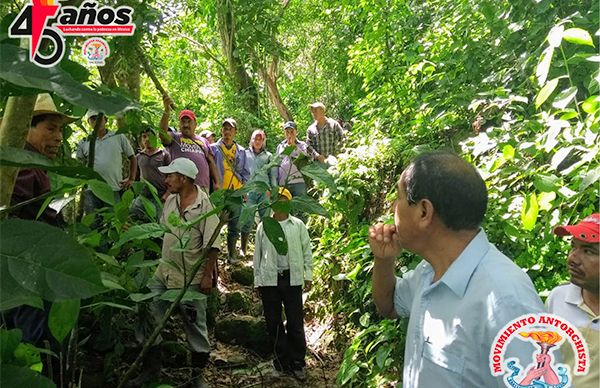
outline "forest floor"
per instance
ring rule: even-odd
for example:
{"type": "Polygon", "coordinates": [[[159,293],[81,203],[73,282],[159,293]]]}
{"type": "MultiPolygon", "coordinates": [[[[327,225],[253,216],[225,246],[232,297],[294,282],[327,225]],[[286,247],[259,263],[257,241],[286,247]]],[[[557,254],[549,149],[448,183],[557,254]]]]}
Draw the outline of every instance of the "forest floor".
{"type": "MultiPolygon", "coordinates": [[[[152,388],[182,387],[193,387],[193,383],[201,373],[208,384],[212,387],[333,387],[341,360],[340,356],[333,343],[330,323],[313,320],[305,320],[305,332],[307,343],[306,370],[306,380],[302,382],[289,375],[277,376],[274,372],[272,364],[273,357],[272,352],[258,351],[247,345],[243,347],[236,343],[236,339],[227,343],[216,339],[215,328],[220,322],[237,318],[241,316],[253,316],[256,321],[262,319],[262,306],[259,296],[251,285],[243,285],[233,280],[231,276],[233,269],[245,269],[247,273],[251,273],[252,258],[248,258],[233,265],[227,264],[224,258],[219,258],[220,274],[218,287],[219,302],[216,308],[215,325],[208,325],[211,344],[211,353],[208,365],[203,371],[191,365],[191,359],[181,321],[177,314],[172,316],[162,334],[163,361],[159,378],[144,387],[152,388]],[[227,305],[227,294],[242,293],[246,295],[249,308],[245,311],[232,311],[227,305]]],[[[124,333],[121,329],[119,336],[120,350],[96,351],[89,344],[81,349],[80,359],[83,372],[83,388],[90,388],[116,386],[118,376],[123,376],[141,349],[134,339],[131,327],[135,327],[137,316],[125,315],[130,321],[120,326],[128,328],[124,333]]],[[[242,332],[235,335],[242,340],[249,334],[242,332]]],[[[310,300],[305,303],[305,311],[310,308],[310,300]]],[[[100,332],[93,335],[100,337],[100,332]]]]}

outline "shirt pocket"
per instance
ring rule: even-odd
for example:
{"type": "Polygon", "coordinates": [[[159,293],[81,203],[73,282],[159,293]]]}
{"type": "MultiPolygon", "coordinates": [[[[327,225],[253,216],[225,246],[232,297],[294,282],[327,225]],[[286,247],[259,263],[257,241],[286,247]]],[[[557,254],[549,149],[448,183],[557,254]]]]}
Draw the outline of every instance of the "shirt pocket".
{"type": "Polygon", "coordinates": [[[444,386],[453,388],[457,387],[460,388],[464,386],[462,377],[464,371],[465,361],[464,357],[453,353],[438,347],[431,343],[425,342],[423,346],[424,369],[420,372],[428,374],[431,372],[431,377],[436,376],[436,381],[438,378],[440,382],[444,381],[444,386]]]}

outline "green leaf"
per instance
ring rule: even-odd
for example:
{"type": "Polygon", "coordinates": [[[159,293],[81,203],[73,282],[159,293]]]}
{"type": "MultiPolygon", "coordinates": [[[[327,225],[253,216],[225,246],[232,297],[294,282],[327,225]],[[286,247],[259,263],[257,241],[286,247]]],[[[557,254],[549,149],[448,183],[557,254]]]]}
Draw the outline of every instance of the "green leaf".
{"type": "MultiPolygon", "coordinates": [[[[24,167],[31,168],[40,168],[44,170],[56,173],[60,175],[83,180],[92,179],[97,179],[102,180],[102,178],[98,173],[87,167],[79,165],[73,166],[58,165],[54,162],[41,154],[22,149],[5,146],[0,146],[0,166],[24,167]]],[[[77,163],[74,160],[70,163],[77,163]]]]}
{"type": "Polygon", "coordinates": [[[39,388],[56,388],[56,385],[51,380],[40,374],[33,371],[27,367],[22,367],[11,365],[4,365],[0,365],[0,387],[16,387],[39,388]]]}
{"type": "Polygon", "coordinates": [[[38,66],[30,61],[28,57],[28,50],[9,44],[0,44],[0,78],[16,85],[28,88],[39,89],[55,93],[70,103],[90,109],[101,111],[108,115],[120,114],[132,109],[138,109],[138,105],[122,96],[114,95],[103,95],[91,89],[75,80],[59,66],[44,68],[38,66]]]}
{"type": "Polygon", "coordinates": [[[502,150],[503,156],[506,160],[510,160],[514,159],[515,151],[514,147],[511,145],[508,144],[504,146],[502,150]]]}
{"type": "Polygon", "coordinates": [[[104,291],[99,272],[92,259],[90,251],[77,243],[73,238],[60,229],[40,222],[16,219],[9,219],[0,223],[0,260],[5,270],[1,275],[3,283],[6,278],[12,279],[19,287],[14,290],[7,291],[3,284],[0,296],[1,306],[7,300],[22,295],[24,288],[26,297],[33,295],[52,301],[80,298],[88,298],[104,291]]]}
{"type": "Polygon", "coordinates": [[[10,363],[14,358],[14,352],[21,341],[22,335],[22,331],[18,329],[7,330],[3,328],[0,331],[0,364],[5,364],[10,363]]]}
{"type": "Polygon", "coordinates": [[[563,39],[569,42],[581,45],[585,45],[595,47],[591,36],[588,32],[580,28],[570,28],[565,30],[562,35],[563,39]]]}
{"type": "Polygon", "coordinates": [[[587,113],[592,114],[598,110],[600,103],[600,96],[592,96],[588,98],[581,104],[583,111],[587,113]]]}
{"type": "Polygon", "coordinates": [[[371,313],[367,312],[360,317],[359,321],[360,325],[364,327],[368,327],[369,326],[370,318],[370,314],[371,313]]]}
{"type": "Polygon", "coordinates": [[[53,336],[58,342],[62,342],[67,335],[73,328],[79,316],[80,302],[79,298],[62,301],[53,303],[51,307],[48,319],[48,326],[53,336]]]}
{"type": "Polygon", "coordinates": [[[554,206],[552,202],[556,199],[556,193],[553,191],[549,192],[543,192],[537,195],[537,203],[538,201],[539,210],[543,211],[547,211],[551,210],[554,206]]]}
{"type": "Polygon", "coordinates": [[[290,213],[292,208],[291,203],[290,201],[286,200],[278,200],[274,202],[273,202],[270,207],[275,211],[281,213],[289,214],[290,213]]]}
{"type": "Polygon", "coordinates": [[[245,225],[251,222],[254,222],[255,215],[259,205],[257,204],[248,205],[247,203],[244,203],[242,207],[239,219],[239,225],[245,225]]]}
{"type": "Polygon", "coordinates": [[[97,197],[107,204],[114,206],[115,204],[115,195],[113,190],[111,186],[109,186],[106,182],[98,180],[92,180],[88,182],[88,187],[93,193],[97,197]]]}
{"type": "Polygon", "coordinates": [[[282,228],[278,221],[277,221],[271,217],[265,217],[263,220],[263,227],[267,237],[274,246],[278,254],[282,255],[286,255],[288,251],[288,246],[286,238],[282,228]]]}
{"type": "Polygon", "coordinates": [[[120,265],[114,257],[103,253],[97,252],[95,252],[96,256],[109,265],[115,267],[120,267],[120,265]]]}
{"type": "Polygon", "coordinates": [[[536,174],[534,181],[534,186],[538,191],[545,192],[552,192],[556,190],[558,186],[560,180],[561,179],[554,175],[536,174]]]}
{"type": "Polygon", "coordinates": [[[583,178],[579,186],[579,192],[583,192],[586,188],[595,183],[597,184],[597,183],[600,178],[600,166],[592,170],[588,171],[584,177],[583,178]]]}
{"type": "Polygon", "coordinates": [[[310,163],[300,168],[300,172],[304,175],[318,182],[325,184],[332,192],[336,192],[337,190],[334,179],[328,171],[316,163],[310,163]]]}
{"type": "Polygon", "coordinates": [[[376,356],[376,363],[379,368],[382,369],[385,367],[385,362],[389,356],[390,353],[392,349],[391,346],[381,346],[378,350],[376,356]]]}
{"type": "Polygon", "coordinates": [[[577,87],[573,87],[566,89],[559,93],[555,98],[552,106],[558,109],[565,109],[568,104],[573,100],[577,93],[577,87]]]}
{"type": "Polygon", "coordinates": [[[550,31],[547,38],[548,42],[548,43],[551,47],[556,48],[560,46],[564,29],[564,25],[557,25],[559,26],[554,26],[550,31]]]}
{"type": "Polygon", "coordinates": [[[537,200],[535,193],[531,193],[526,199],[523,204],[521,215],[521,220],[523,227],[523,229],[529,231],[534,229],[536,222],[539,210],[537,200]]]}
{"type": "Polygon", "coordinates": [[[133,293],[129,295],[130,299],[135,302],[137,303],[154,298],[156,296],[160,295],[160,291],[152,291],[152,292],[144,294],[140,293],[133,293]]]}
{"type": "Polygon", "coordinates": [[[154,223],[146,223],[148,224],[135,225],[129,228],[126,232],[122,234],[120,239],[116,245],[118,247],[130,241],[135,240],[143,240],[147,239],[152,238],[162,237],[168,230],[165,226],[160,224],[154,223]]]}
{"type": "Polygon", "coordinates": [[[540,91],[536,97],[535,101],[535,105],[538,109],[547,99],[552,93],[555,89],[558,84],[559,78],[554,78],[546,83],[544,86],[540,91]]]}
{"type": "Polygon", "coordinates": [[[20,342],[14,352],[15,361],[14,364],[27,367],[31,370],[38,372],[42,372],[43,366],[41,359],[40,353],[40,349],[29,343],[20,342]]]}
{"type": "Polygon", "coordinates": [[[542,54],[540,61],[536,69],[536,75],[539,85],[544,85],[546,81],[548,74],[553,55],[554,49],[553,47],[547,47],[542,54]]]}
{"type": "Polygon", "coordinates": [[[109,289],[123,290],[126,291],[126,290],[120,283],[120,282],[119,278],[114,275],[111,274],[106,272],[101,272],[101,279],[104,286],[109,289]]]}
{"type": "Polygon", "coordinates": [[[290,202],[292,209],[302,212],[310,214],[316,214],[324,216],[328,216],[328,212],[322,207],[320,203],[313,198],[308,196],[304,196],[300,197],[294,197],[290,202]]]}
{"type": "MultiPolygon", "coordinates": [[[[207,298],[207,295],[201,293],[197,291],[191,290],[187,290],[182,298],[180,302],[185,302],[197,300],[202,300],[207,298]]],[[[162,295],[160,295],[159,299],[171,302],[175,300],[181,291],[180,289],[173,289],[165,291],[162,295]]]]}

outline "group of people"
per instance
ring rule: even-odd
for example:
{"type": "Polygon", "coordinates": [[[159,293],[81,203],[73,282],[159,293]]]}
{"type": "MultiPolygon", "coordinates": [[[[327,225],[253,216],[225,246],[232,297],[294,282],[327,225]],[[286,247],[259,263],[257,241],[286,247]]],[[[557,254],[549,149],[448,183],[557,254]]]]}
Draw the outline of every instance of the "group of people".
{"type": "MultiPolygon", "coordinates": [[[[474,167],[448,151],[421,154],[405,168],[397,184],[393,224],[376,224],[369,230],[369,241],[374,257],[372,280],[374,302],[383,317],[409,316],[404,362],[403,387],[460,386],[503,387],[503,378],[491,376],[487,355],[497,334],[510,321],[522,315],[549,311],[568,319],[581,331],[587,342],[592,366],[587,376],[575,376],[576,387],[598,386],[599,274],[600,214],[590,215],[577,224],[557,227],[554,231],[558,236],[572,235],[571,251],[567,259],[571,282],[553,289],[544,307],[528,275],[490,243],[481,227],[488,202],[486,185],[474,167]],[[395,277],[396,259],[404,249],[424,258],[415,269],[395,277]]],[[[205,294],[216,285],[220,238],[213,236],[220,223],[217,215],[208,216],[191,228],[168,223],[173,214],[183,221],[192,221],[214,209],[207,195],[217,189],[236,189],[257,179],[278,190],[272,193],[249,193],[247,201],[259,205],[269,194],[276,201],[287,201],[306,192],[306,186],[292,159],[302,153],[321,164],[343,147],[344,133],[338,123],[326,117],[322,103],[310,105],[315,122],[308,128],[306,142],[298,140],[295,122],[284,123],[285,138],[276,149],[283,157],[280,165],[270,170],[263,169],[274,157],[265,149],[265,131],[254,130],[247,150],[236,142],[237,124],[232,118],[223,121],[219,140],[196,135],[196,116],[190,109],[179,112],[179,133],[169,128],[172,101],[165,96],[159,135],[165,150],[152,143],[148,130],[140,135],[141,150],[136,156],[126,137],[107,131],[105,118],[98,112],[87,113],[88,124],[97,130],[94,167],[113,189],[116,198],[133,183],[138,165],[143,178],[151,183],[165,203],[159,220],[172,231],[163,237],[162,260],[148,286],[155,291],[181,288],[187,279],[186,271],[196,264],[202,251],[206,252],[203,264],[191,282],[193,289],[205,294]],[[123,156],[130,160],[130,176],[123,180],[121,160],[123,156]],[[181,254],[181,241],[189,241],[181,254]]],[[[303,323],[302,294],[312,283],[312,253],[308,231],[303,221],[283,210],[286,206],[276,206],[272,215],[286,235],[288,254],[280,255],[266,236],[262,222],[256,229],[254,260],[254,284],[261,296],[268,331],[275,349],[274,370],[304,379],[306,346],[303,323]],[[287,320],[282,322],[282,304],[287,320]]],[[[61,147],[63,126],[77,119],[59,112],[48,94],[39,94],[24,149],[54,158],[61,147]]],[[[202,368],[208,363],[210,347],[206,325],[206,299],[182,303],[180,310],[195,366],[202,368]]],[[[47,172],[36,168],[19,171],[11,203],[26,203],[13,213],[17,218],[36,219],[43,201],[29,201],[51,191],[47,172]]],[[[46,311],[23,306],[2,315],[7,326],[23,328],[23,340],[39,345],[40,340],[49,337],[46,311]]],[[[236,261],[236,242],[241,232],[243,255],[252,225],[239,225],[233,213],[228,222],[227,243],[229,261],[236,261]]],[[[528,381],[540,380],[553,385],[557,377],[545,362],[527,370],[528,381]]],[[[527,361],[533,353],[526,343],[516,341],[507,350],[507,356],[527,361]]],[[[158,342],[143,365],[145,370],[156,373],[161,351],[158,342]]],[[[47,207],[37,219],[55,225],[61,225],[60,215],[47,207]]],[[[92,192],[85,192],[86,211],[100,207],[92,192]]],[[[151,305],[155,318],[165,312],[165,302],[157,298],[151,305]]],[[[89,158],[89,140],[83,140],[78,147],[78,157],[89,158]]],[[[563,361],[572,366],[575,354],[564,353],[563,361]]],[[[268,215],[264,208],[259,217],[268,215]]],[[[148,377],[142,373],[140,383],[148,377]]]]}
{"type": "MultiPolygon", "coordinates": [[[[369,230],[369,241],[374,257],[372,283],[374,300],[379,312],[386,317],[409,317],[404,357],[403,387],[431,387],[443,385],[449,387],[506,387],[504,376],[494,377],[490,369],[489,355],[494,341],[505,325],[526,314],[549,312],[559,315],[578,328],[588,343],[590,370],[586,376],[572,375],[574,387],[597,387],[599,382],[598,353],[600,327],[599,276],[600,214],[591,215],[575,225],[556,227],[553,232],[560,236],[572,235],[571,248],[567,260],[571,283],[553,289],[545,307],[526,273],[491,244],[481,226],[487,206],[488,197],[485,183],[475,168],[457,156],[447,152],[432,152],[420,155],[404,170],[397,184],[397,197],[393,206],[395,220],[393,224],[376,224],[369,230]],[[400,276],[395,276],[395,261],[404,249],[425,259],[416,268],[400,276]]],[[[550,362],[540,362],[527,370],[520,386],[533,387],[533,380],[554,387],[561,386],[550,362]]],[[[516,357],[525,366],[532,361],[533,348],[527,342],[514,340],[506,350],[506,359],[516,357]]],[[[574,371],[576,357],[567,342],[561,347],[564,362],[574,371]]],[[[544,359],[550,360],[552,356],[544,354],[544,359]]]]}

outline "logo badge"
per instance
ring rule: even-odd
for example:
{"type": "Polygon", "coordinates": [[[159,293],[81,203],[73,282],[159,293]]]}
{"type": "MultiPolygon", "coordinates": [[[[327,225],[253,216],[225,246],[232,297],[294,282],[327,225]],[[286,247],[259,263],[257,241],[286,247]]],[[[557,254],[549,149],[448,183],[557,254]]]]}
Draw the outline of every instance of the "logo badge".
{"type": "Polygon", "coordinates": [[[63,6],[56,0],[32,0],[21,11],[9,27],[9,38],[29,38],[30,61],[42,67],[50,67],[55,65],[63,58],[65,51],[65,41],[64,36],[103,36],[112,35],[130,36],[134,34],[135,26],[132,21],[133,9],[127,6],[120,6],[116,8],[104,6],[100,7],[96,1],[84,1],[78,8],[73,6],[63,6]],[[47,55],[40,54],[40,47],[43,39],[48,39],[51,43],[51,52],[47,55]],[[52,19],[53,23],[49,24],[52,19]]]}
{"type": "Polygon", "coordinates": [[[110,54],[110,49],[108,43],[104,39],[100,38],[91,38],[86,40],[83,46],[82,50],[83,54],[87,61],[89,65],[101,66],[105,66],[105,60],[110,54]]]}
{"type": "Polygon", "coordinates": [[[510,322],[500,330],[493,343],[489,358],[490,372],[495,376],[504,376],[504,382],[507,387],[516,388],[566,388],[572,386],[571,372],[576,375],[586,375],[589,370],[589,353],[587,345],[583,337],[576,327],[563,318],[552,314],[529,314],[521,316],[510,322]],[[520,360],[515,357],[505,358],[506,349],[512,341],[526,342],[531,344],[532,355],[530,359],[520,360]],[[575,364],[572,371],[570,367],[564,364],[556,363],[555,353],[559,354],[559,348],[570,346],[575,355],[575,364]]]}

